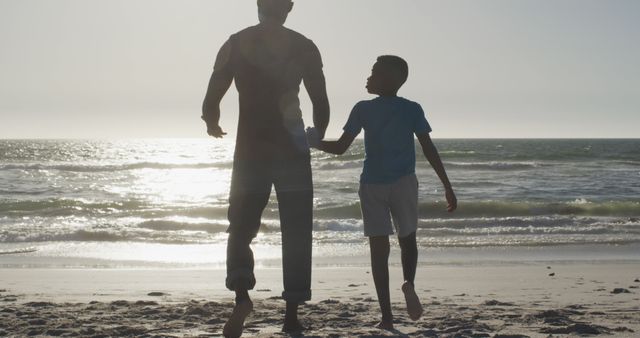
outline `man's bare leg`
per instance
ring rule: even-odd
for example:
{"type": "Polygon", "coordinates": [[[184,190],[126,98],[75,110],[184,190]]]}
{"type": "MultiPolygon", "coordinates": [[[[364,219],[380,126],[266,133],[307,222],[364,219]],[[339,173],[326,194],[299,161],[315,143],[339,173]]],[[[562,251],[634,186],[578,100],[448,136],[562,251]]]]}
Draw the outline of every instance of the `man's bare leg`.
{"type": "Polygon", "coordinates": [[[375,326],[379,328],[389,330],[393,329],[393,318],[390,301],[389,280],[388,260],[390,249],[389,240],[388,236],[369,237],[370,246],[372,273],[380,307],[382,314],[381,322],[375,326]]]}
{"type": "Polygon", "coordinates": [[[304,328],[298,319],[298,303],[294,302],[286,302],[286,308],[283,329],[282,327],[282,331],[288,333],[298,333],[304,330],[304,328]]]}
{"type": "Polygon", "coordinates": [[[223,329],[223,333],[224,337],[229,338],[237,338],[241,336],[243,331],[244,323],[245,320],[252,310],[253,308],[253,304],[250,298],[247,290],[242,289],[240,290],[236,290],[236,299],[234,308],[230,317],[225,324],[223,329]]]}

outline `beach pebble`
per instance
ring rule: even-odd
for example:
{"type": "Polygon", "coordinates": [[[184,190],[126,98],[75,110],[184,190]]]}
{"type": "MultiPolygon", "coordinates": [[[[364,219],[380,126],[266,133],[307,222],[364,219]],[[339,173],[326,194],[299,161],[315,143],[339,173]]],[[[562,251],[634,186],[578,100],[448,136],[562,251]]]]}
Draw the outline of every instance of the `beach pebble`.
{"type": "Polygon", "coordinates": [[[161,312],[159,309],[150,307],[145,307],[140,313],[146,316],[152,316],[161,313],[161,312]]]}
{"type": "Polygon", "coordinates": [[[154,296],[155,297],[169,295],[163,292],[151,292],[146,295],[150,296],[154,296]]]}
{"type": "Polygon", "coordinates": [[[92,335],[96,332],[94,328],[92,327],[85,327],[81,329],[80,334],[85,335],[92,335]]]}
{"type": "Polygon", "coordinates": [[[68,330],[56,328],[52,328],[54,329],[48,329],[45,334],[51,336],[61,336],[69,332],[68,330]]]}
{"type": "Polygon", "coordinates": [[[48,302],[29,302],[24,304],[25,306],[34,307],[51,307],[56,306],[52,303],[48,302]]]}
{"type": "MultiPolygon", "coordinates": [[[[109,333],[106,335],[115,336],[137,336],[141,335],[147,331],[147,329],[143,327],[127,326],[122,325],[124,326],[120,326],[113,328],[108,329],[110,330],[104,330],[109,333]]],[[[187,326],[188,323],[185,323],[185,326],[187,326]]]]}
{"type": "Polygon", "coordinates": [[[212,318],[205,323],[211,325],[221,324],[225,322],[225,320],[221,318],[212,318]]]}
{"type": "Polygon", "coordinates": [[[211,315],[211,312],[201,307],[193,306],[195,307],[190,307],[186,309],[184,315],[187,316],[196,316],[200,317],[209,316],[211,315]]]}
{"type": "Polygon", "coordinates": [[[586,307],[582,305],[578,304],[573,304],[575,305],[570,305],[566,306],[567,309],[576,310],[581,310],[586,309],[586,307]]]}
{"type": "Polygon", "coordinates": [[[43,319],[33,319],[28,321],[29,325],[34,325],[39,326],[48,324],[47,323],[47,321],[43,319]]]}
{"type": "Polygon", "coordinates": [[[269,292],[272,290],[270,289],[257,289],[256,292],[269,292]]]}
{"type": "Polygon", "coordinates": [[[495,300],[488,300],[483,303],[483,305],[488,306],[515,306],[513,305],[515,304],[506,302],[502,302],[495,300]]]}
{"type": "Polygon", "coordinates": [[[635,331],[626,327],[617,327],[613,329],[613,331],[618,332],[631,332],[631,333],[635,332],[635,331]]]}
{"type": "Polygon", "coordinates": [[[636,278],[634,281],[634,282],[639,283],[640,283],[640,279],[636,278]]]}
{"type": "Polygon", "coordinates": [[[611,331],[607,328],[602,326],[578,323],[564,327],[543,328],[539,331],[543,333],[558,334],[571,334],[573,333],[581,335],[586,334],[592,334],[596,335],[601,334],[605,334],[611,331]]]}
{"type": "Polygon", "coordinates": [[[630,293],[630,291],[626,289],[622,288],[616,288],[610,293],[615,294],[626,293],[630,293]]]}
{"type": "Polygon", "coordinates": [[[42,331],[44,330],[39,328],[37,329],[32,329],[26,334],[29,336],[36,336],[41,335],[45,332],[42,331]]]}
{"type": "Polygon", "coordinates": [[[547,276],[555,276],[555,273],[551,273],[547,276]]]}

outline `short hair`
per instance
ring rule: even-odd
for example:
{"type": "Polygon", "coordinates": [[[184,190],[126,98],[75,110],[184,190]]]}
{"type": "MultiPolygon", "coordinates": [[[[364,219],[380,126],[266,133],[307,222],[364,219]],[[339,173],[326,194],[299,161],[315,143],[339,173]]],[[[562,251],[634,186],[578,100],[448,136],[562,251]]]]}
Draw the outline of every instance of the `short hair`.
{"type": "Polygon", "coordinates": [[[406,61],[400,57],[393,55],[382,55],[377,58],[378,64],[391,72],[398,82],[399,87],[400,86],[405,83],[408,77],[408,65],[406,61]]]}
{"type": "Polygon", "coordinates": [[[290,8],[292,0],[257,0],[258,7],[261,12],[267,15],[274,15],[278,16],[279,15],[286,14],[290,8]]]}

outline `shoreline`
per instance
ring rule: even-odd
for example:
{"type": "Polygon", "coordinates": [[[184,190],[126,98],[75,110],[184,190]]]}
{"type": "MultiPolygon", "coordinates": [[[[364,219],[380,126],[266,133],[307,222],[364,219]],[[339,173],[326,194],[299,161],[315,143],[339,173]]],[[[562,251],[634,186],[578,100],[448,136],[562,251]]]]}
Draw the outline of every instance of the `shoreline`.
{"type": "MultiPolygon", "coordinates": [[[[182,245],[149,243],[123,242],[110,243],[100,242],[41,242],[0,245],[0,252],[9,252],[0,256],[0,269],[83,268],[122,269],[223,269],[225,265],[225,251],[226,243],[206,244],[186,244],[182,245]]],[[[631,263],[640,262],[640,244],[604,244],[541,246],[465,247],[419,247],[419,266],[463,266],[555,264],[623,263],[631,263]]],[[[343,247],[329,245],[314,245],[313,266],[319,268],[342,267],[368,267],[370,263],[368,247],[365,242],[343,247]]],[[[281,268],[281,248],[277,245],[266,246],[259,244],[253,245],[257,268],[281,268]]],[[[389,266],[400,266],[398,239],[392,238],[389,266]]]]}

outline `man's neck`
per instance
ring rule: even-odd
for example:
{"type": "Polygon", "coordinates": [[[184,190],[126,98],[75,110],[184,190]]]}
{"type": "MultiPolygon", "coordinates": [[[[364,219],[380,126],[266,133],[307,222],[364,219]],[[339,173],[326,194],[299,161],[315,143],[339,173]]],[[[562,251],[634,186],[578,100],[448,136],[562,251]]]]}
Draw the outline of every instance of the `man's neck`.
{"type": "Polygon", "coordinates": [[[275,29],[282,28],[284,24],[284,22],[279,21],[279,20],[268,17],[266,17],[261,20],[258,25],[264,27],[268,29],[275,29]]]}

